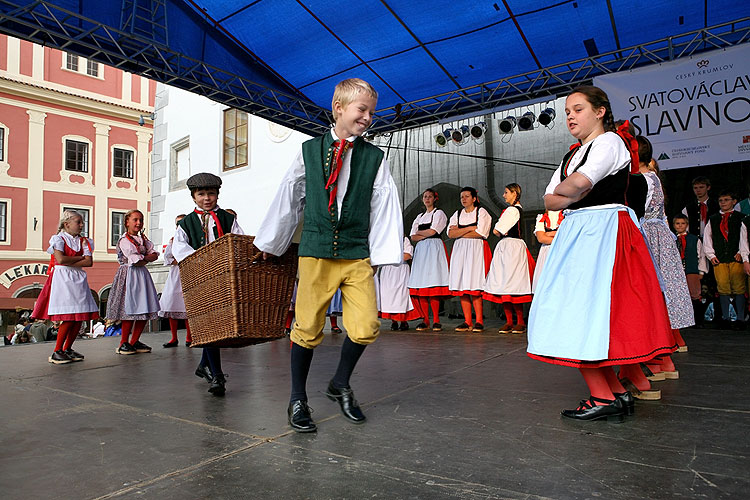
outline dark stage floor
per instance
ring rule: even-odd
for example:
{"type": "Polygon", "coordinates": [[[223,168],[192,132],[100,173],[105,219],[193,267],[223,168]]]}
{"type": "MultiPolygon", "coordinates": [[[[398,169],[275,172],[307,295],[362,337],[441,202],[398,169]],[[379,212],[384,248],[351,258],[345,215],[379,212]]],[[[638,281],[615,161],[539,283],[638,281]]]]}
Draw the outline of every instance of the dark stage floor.
{"type": "Polygon", "coordinates": [[[748,396],[750,332],[688,330],[683,333],[691,351],[674,355],[681,379],[653,384],[664,392],[662,402],[637,402],[636,415],[621,423],[563,421],[558,410],[574,406],[588,393],[577,370],[535,362],[525,355],[525,335],[386,332],[365,353],[351,382],[369,420],[362,426],[351,425],[322,393],[335,369],[343,336],[328,336],[316,352],[308,387],[318,434],[294,434],[287,425],[289,341],[224,351],[224,370],[230,375],[224,399],[206,393],[207,384],[193,375],[201,351],[186,348],[162,349],[168,333],[146,334],[142,340],[155,347],[153,353],[126,357],[113,354],[119,337],[79,341],[75,348],[87,356],[85,362],[58,366],[47,364],[50,343],[0,348],[0,419],[0,496],[4,499],[154,498],[159,499],[228,498],[320,499],[403,498],[413,499],[558,498],[583,499],[747,498],[750,487],[750,400],[748,396]]]}

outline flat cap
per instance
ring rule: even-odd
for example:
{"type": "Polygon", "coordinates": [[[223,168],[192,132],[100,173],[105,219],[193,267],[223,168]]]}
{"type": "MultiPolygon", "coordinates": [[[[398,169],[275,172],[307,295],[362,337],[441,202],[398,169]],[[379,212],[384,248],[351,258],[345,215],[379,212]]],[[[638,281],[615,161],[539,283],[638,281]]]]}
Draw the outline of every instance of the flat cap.
{"type": "Polygon", "coordinates": [[[188,188],[220,188],[222,182],[221,178],[213,174],[205,172],[195,174],[187,179],[186,183],[188,188]]]}

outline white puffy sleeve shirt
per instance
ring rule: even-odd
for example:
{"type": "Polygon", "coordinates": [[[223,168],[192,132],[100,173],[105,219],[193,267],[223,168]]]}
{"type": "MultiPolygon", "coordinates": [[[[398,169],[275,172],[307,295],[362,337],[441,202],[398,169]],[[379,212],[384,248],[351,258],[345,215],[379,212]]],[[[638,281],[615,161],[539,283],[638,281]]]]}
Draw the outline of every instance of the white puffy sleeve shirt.
{"type": "Polygon", "coordinates": [[[520,220],[520,210],[516,207],[522,207],[519,203],[518,205],[510,206],[504,210],[500,217],[495,225],[494,229],[503,235],[506,235],[511,228],[520,220]]]}
{"type": "Polygon", "coordinates": [[[415,218],[410,231],[410,236],[412,236],[418,232],[418,226],[422,224],[431,223],[430,229],[435,230],[438,235],[446,228],[448,220],[446,214],[440,209],[434,208],[433,211],[421,214],[415,218]]]}
{"type": "MultiPolygon", "coordinates": [[[[174,237],[171,243],[171,253],[174,259],[180,262],[185,258],[195,252],[195,251],[189,243],[189,239],[187,233],[179,226],[178,226],[174,237]]],[[[208,217],[208,243],[215,241],[214,231],[215,223],[212,217],[208,217]]],[[[237,222],[237,218],[235,217],[230,233],[235,234],[244,235],[244,232],[237,222]]],[[[169,264],[166,261],[166,251],[165,254],[165,264],[169,264]]]]}
{"type": "MultiPolygon", "coordinates": [[[[629,166],[631,159],[630,154],[621,138],[613,132],[607,132],[598,136],[587,145],[584,145],[577,150],[569,164],[568,176],[580,162],[588,150],[589,152],[585,164],[574,171],[583,175],[594,185],[601,180],[629,166]]],[[[545,191],[545,195],[554,193],[555,189],[560,182],[560,176],[563,165],[561,164],[554,173],[545,191]]]]}
{"type": "Polygon", "coordinates": [[[488,237],[490,232],[492,219],[490,215],[483,207],[479,207],[477,216],[474,212],[468,213],[463,209],[454,213],[451,217],[448,226],[454,226],[470,224],[474,222],[476,217],[477,226],[474,230],[481,236],[484,238],[488,237]]]}
{"type": "Polygon", "coordinates": [[[134,245],[127,237],[127,232],[120,237],[118,244],[119,248],[123,255],[127,260],[127,264],[132,266],[144,259],[145,255],[154,251],[154,245],[150,240],[143,238],[139,235],[129,235],[135,241],[138,246],[134,245]],[[142,254],[138,247],[141,247],[145,248],[145,252],[142,254]]]}
{"type": "MultiPolygon", "coordinates": [[[[60,231],[60,232],[52,236],[49,241],[49,246],[47,250],[48,254],[54,254],[55,249],[64,253],[65,244],[74,251],[78,252],[81,247],[82,240],[80,236],[73,236],[64,231],[60,231]]],[[[94,246],[93,240],[89,238],[83,238],[88,244],[83,243],[83,256],[91,256],[94,246]]]]}
{"type": "MultiPolygon", "coordinates": [[[[275,196],[261,224],[254,241],[255,246],[261,250],[273,255],[282,255],[289,247],[296,229],[301,221],[305,203],[305,166],[301,150],[282,180],[275,196]]],[[[371,265],[400,264],[403,259],[402,239],[403,231],[402,213],[397,189],[391,175],[387,161],[384,156],[374,181],[370,209],[370,228],[368,237],[371,265]]],[[[339,175],[336,201],[340,215],[351,171],[351,149],[345,153],[339,175]]],[[[352,137],[346,140],[353,141],[357,137],[352,137]]]]}
{"type": "Polygon", "coordinates": [[[407,237],[404,237],[403,242],[403,253],[408,255],[413,256],[413,247],[411,243],[407,237]]]}

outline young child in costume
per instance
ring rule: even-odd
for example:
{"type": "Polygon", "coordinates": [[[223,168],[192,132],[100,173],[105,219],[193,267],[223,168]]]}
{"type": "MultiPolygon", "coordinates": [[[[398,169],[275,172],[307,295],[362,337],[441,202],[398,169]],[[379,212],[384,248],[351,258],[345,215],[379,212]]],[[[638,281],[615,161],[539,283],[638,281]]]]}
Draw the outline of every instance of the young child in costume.
{"type": "MultiPolygon", "coordinates": [[[[176,261],[180,262],[200,248],[212,242],[227,233],[244,234],[233,215],[217,206],[219,192],[222,182],[221,178],[211,173],[198,173],[187,179],[186,183],[196,208],[179,222],[172,244],[172,253],[176,261]]],[[[208,391],[216,396],[224,396],[226,380],[221,365],[220,349],[216,347],[204,347],[201,360],[195,372],[196,376],[205,378],[210,384],[208,391]]]]}
{"type": "Polygon", "coordinates": [[[709,197],[709,192],[711,188],[711,183],[708,177],[702,176],[698,176],[692,180],[692,186],[696,199],[685,206],[681,212],[688,217],[689,225],[689,232],[704,239],[705,228],[708,223],[709,218],[719,212],[719,206],[716,200],[709,197]]]}
{"type": "Polygon", "coordinates": [[[383,319],[388,319],[392,320],[391,330],[400,330],[405,331],[409,329],[408,321],[419,318],[420,314],[414,307],[409,292],[408,284],[410,275],[410,270],[408,262],[412,257],[413,248],[408,238],[404,238],[403,245],[403,263],[396,265],[385,265],[380,267],[378,271],[380,295],[379,310],[383,319]]]}
{"type": "Polygon", "coordinates": [[[703,239],[703,245],[706,256],[713,265],[713,272],[718,291],[723,324],[726,329],[730,326],[730,313],[731,299],[734,298],[734,308],[737,315],[736,328],[744,328],[746,280],[740,248],[743,214],[733,209],[737,202],[736,196],[732,191],[726,190],[720,193],[718,200],[720,212],[709,217],[709,222],[705,227],[703,239]]]}
{"type": "Polygon", "coordinates": [[[116,354],[127,355],[151,352],[151,348],[139,340],[147,321],[158,318],[159,300],[151,276],[145,265],[156,260],[158,256],[151,241],[143,234],[143,214],[138,210],[129,210],[124,217],[125,230],[117,244],[117,255],[120,266],[115,274],[107,305],[107,319],[122,321],[122,336],[120,345],[116,350],[116,354]]]}
{"type": "MultiPolygon", "coordinates": [[[[702,242],[699,237],[688,231],[688,217],[682,214],[678,214],[673,219],[673,228],[677,238],[676,242],[686,277],[687,284],[693,307],[696,325],[702,325],[705,308],[701,299],[702,279],[708,272],[708,266],[702,242]]],[[[680,345],[678,351],[687,352],[687,346],[680,345]]],[[[742,254],[742,240],[739,248],[742,254]]]]}
{"type": "Polygon", "coordinates": [[[501,238],[495,249],[490,268],[484,286],[483,299],[503,304],[506,324],[500,328],[499,333],[512,333],[517,334],[526,333],[526,325],[523,315],[523,304],[532,302],[531,284],[535,264],[522,237],[522,207],[520,203],[522,191],[520,185],[513,183],[506,186],[503,195],[504,200],[509,206],[502,213],[493,230],[494,234],[501,238]],[[516,316],[515,324],[513,320],[513,312],[516,316]]]}
{"type": "Polygon", "coordinates": [[[476,189],[472,187],[463,187],[460,193],[460,200],[463,208],[452,215],[448,224],[448,237],[456,239],[452,249],[449,273],[449,289],[453,295],[459,296],[465,321],[454,329],[459,332],[470,331],[483,332],[483,314],[482,291],[489,268],[492,255],[486,240],[491,228],[491,217],[487,211],[479,205],[476,189]],[[472,306],[473,304],[476,321],[472,327],[472,306]]]}
{"type": "Polygon", "coordinates": [[[631,158],[638,151],[634,139],[621,128],[616,134],[610,104],[606,93],[594,86],[577,87],[567,98],[565,106],[568,130],[579,142],[565,156],[546,189],[544,199],[546,208],[550,210],[569,209],[552,242],[531,308],[529,320],[528,356],[543,362],[578,368],[590,389],[590,397],[576,408],[563,410],[562,416],[579,420],[620,419],[632,412],[633,399],[619,381],[612,366],[648,361],[658,355],[671,353],[676,347],[671,331],[664,299],[654,265],[632,210],[624,206],[629,174],[636,171],[639,163],[631,158]]]}
{"type": "Polygon", "coordinates": [[[429,312],[432,311],[432,331],[442,331],[442,326],[439,317],[439,313],[441,297],[451,296],[448,288],[449,280],[449,271],[447,251],[440,235],[447,226],[447,219],[446,214],[435,206],[439,199],[438,193],[432,189],[426,189],[422,195],[422,201],[425,207],[425,212],[416,217],[411,228],[410,237],[415,246],[408,286],[412,297],[423,320],[416,328],[417,332],[430,330],[429,312]]]}
{"type": "Polygon", "coordinates": [[[536,219],[535,230],[535,236],[541,245],[535,264],[532,285],[532,293],[535,293],[539,277],[543,268],[551,244],[557,232],[558,227],[564,218],[563,211],[555,211],[545,210],[543,214],[538,215],[536,219]]]}
{"type": "Polygon", "coordinates": [[[50,238],[47,252],[52,254],[47,272],[48,278],[35,305],[31,316],[36,319],[49,319],[62,322],[59,328],[53,354],[47,359],[52,364],[62,364],[84,360],[84,356],[71,348],[78,334],[82,322],[98,318],[98,307],[93,298],[88,284],[86,271],[82,268],[93,266],[93,241],[80,235],[84,225],[82,216],[77,212],[70,210],[65,210],[60,220],[58,232],[50,238]]]}
{"type": "Polygon", "coordinates": [[[365,347],[377,338],[380,328],[372,266],[401,263],[403,251],[402,246],[403,223],[398,194],[383,152],[360,137],[370,125],[377,102],[377,92],[361,79],[346,79],[336,86],[332,102],[335,126],[322,136],[306,141],[282,181],[255,239],[255,245],[267,255],[282,255],[289,247],[293,235],[304,213],[304,222],[299,249],[299,284],[296,303],[296,318],[292,332],[291,367],[292,390],[287,414],[291,427],[298,432],[314,432],[317,428],[311,417],[306,390],[306,382],[315,347],[322,342],[326,308],[338,288],[342,290],[343,318],[347,336],[343,343],[338,367],[326,390],[326,397],[338,402],[345,417],[356,424],[366,420],[350,388],[350,377],[365,347]]]}
{"type": "MultiPolygon", "coordinates": [[[[178,344],[177,332],[179,319],[185,320],[185,324],[187,332],[185,345],[189,347],[192,342],[191,334],[182,291],[179,266],[172,253],[173,238],[172,237],[164,252],[164,264],[169,266],[169,270],[168,277],[161,295],[159,316],[168,318],[172,337],[169,342],[163,344],[164,348],[176,347],[178,344]]],[[[186,216],[182,214],[176,217],[175,221],[176,225],[186,216]]]]}

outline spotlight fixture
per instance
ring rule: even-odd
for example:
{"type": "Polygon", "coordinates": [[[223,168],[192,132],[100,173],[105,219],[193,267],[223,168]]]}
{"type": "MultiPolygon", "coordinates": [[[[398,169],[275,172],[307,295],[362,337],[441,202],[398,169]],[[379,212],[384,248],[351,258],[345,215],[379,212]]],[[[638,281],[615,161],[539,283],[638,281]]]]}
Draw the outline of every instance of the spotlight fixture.
{"type": "Polygon", "coordinates": [[[515,117],[511,116],[507,116],[505,119],[499,120],[498,125],[500,134],[513,134],[513,129],[517,126],[517,121],[515,117]]]}
{"type": "Polygon", "coordinates": [[[434,136],[435,143],[440,147],[445,147],[450,139],[453,131],[454,130],[449,128],[438,134],[434,136]]]}
{"type": "Polygon", "coordinates": [[[478,122],[470,128],[470,135],[473,140],[478,141],[482,139],[486,131],[486,127],[485,122],[478,122]]]}
{"type": "Polygon", "coordinates": [[[468,139],[470,135],[470,131],[468,125],[463,125],[457,129],[454,129],[451,135],[452,142],[457,145],[461,145],[465,143],[468,139]]]}
{"type": "Polygon", "coordinates": [[[529,111],[524,113],[522,117],[518,120],[518,127],[519,131],[526,131],[533,130],[533,125],[536,118],[534,112],[529,111]]]}
{"type": "Polygon", "coordinates": [[[538,121],[540,125],[547,127],[555,120],[556,114],[555,110],[552,108],[546,108],[539,114],[538,121]]]}
{"type": "Polygon", "coordinates": [[[155,112],[153,112],[147,115],[140,115],[139,120],[138,122],[139,126],[144,126],[145,122],[144,118],[149,118],[152,122],[155,118],[155,112]]]}

